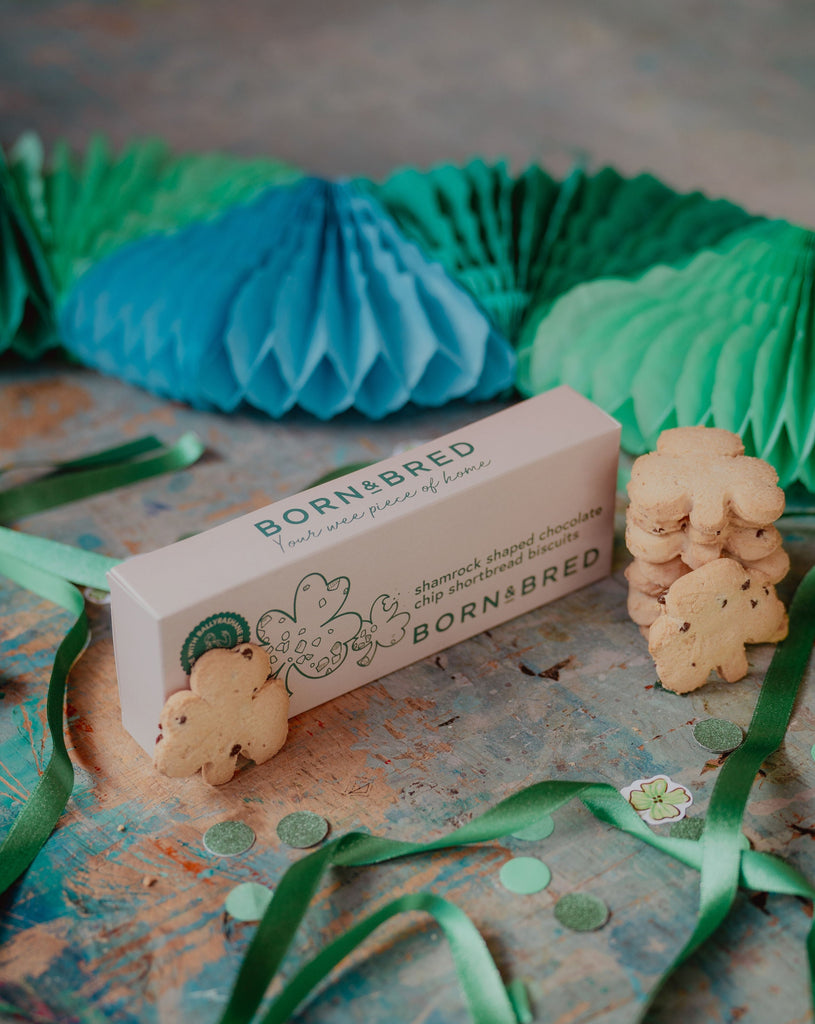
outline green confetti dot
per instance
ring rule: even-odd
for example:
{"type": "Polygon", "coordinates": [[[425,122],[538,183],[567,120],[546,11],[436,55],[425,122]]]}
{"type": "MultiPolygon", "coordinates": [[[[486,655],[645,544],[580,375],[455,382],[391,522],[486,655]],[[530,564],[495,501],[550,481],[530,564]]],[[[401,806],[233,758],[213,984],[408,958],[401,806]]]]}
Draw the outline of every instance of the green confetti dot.
{"type": "Polygon", "coordinates": [[[554,820],[551,815],[545,815],[529,826],[512,833],[511,837],[525,841],[537,841],[542,840],[550,836],[554,830],[555,825],[554,820]]]}
{"type": "Polygon", "coordinates": [[[728,753],[740,746],[743,741],[743,733],[741,728],[736,724],[727,720],[719,719],[708,719],[698,722],[693,729],[693,736],[697,743],[704,748],[715,753],[728,753]]]}
{"type": "Polygon", "coordinates": [[[499,875],[502,885],[513,893],[526,895],[536,893],[546,888],[551,879],[551,873],[547,865],[537,858],[531,857],[516,857],[508,861],[501,867],[499,875]]]}
{"type": "Polygon", "coordinates": [[[269,888],[259,883],[248,882],[240,884],[231,890],[227,896],[225,903],[226,910],[235,919],[241,921],[257,921],[261,919],[271,901],[273,893],[269,888]]]}
{"type": "Polygon", "coordinates": [[[599,929],[605,925],[609,917],[609,909],[603,900],[591,894],[573,893],[560,898],[555,906],[554,911],[557,920],[564,926],[576,931],[590,931],[599,929]]]}
{"type": "Polygon", "coordinates": [[[255,840],[255,834],[251,827],[240,821],[224,821],[213,826],[206,831],[203,838],[205,848],[211,853],[218,856],[233,856],[246,852],[253,844],[255,840]]]}
{"type": "Polygon", "coordinates": [[[704,818],[698,817],[686,817],[671,824],[669,833],[671,837],[699,841],[704,829],[704,818]]]}
{"type": "Polygon", "coordinates": [[[811,757],[815,762],[815,744],[813,744],[813,745],[810,752],[811,757]]]}
{"type": "MultiPolygon", "coordinates": [[[[695,817],[689,818],[687,817],[671,824],[669,833],[671,837],[694,840],[698,841],[703,833],[705,820],[704,817],[695,817]]],[[[742,849],[751,849],[751,844],[747,836],[741,833],[739,843],[742,849]]]]}
{"type": "Polygon", "coordinates": [[[316,813],[308,811],[299,811],[287,815],[278,823],[277,832],[279,840],[290,847],[302,849],[317,845],[325,838],[329,830],[329,825],[326,819],[316,813]]]}

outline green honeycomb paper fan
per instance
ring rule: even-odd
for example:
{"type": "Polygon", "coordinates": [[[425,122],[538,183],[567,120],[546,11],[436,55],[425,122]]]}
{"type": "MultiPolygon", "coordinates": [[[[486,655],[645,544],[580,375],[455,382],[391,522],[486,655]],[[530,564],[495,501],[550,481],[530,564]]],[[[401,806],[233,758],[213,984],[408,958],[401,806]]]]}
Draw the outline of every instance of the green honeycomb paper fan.
{"type": "Polygon", "coordinates": [[[220,154],[174,156],[162,142],[151,140],[135,142],[116,155],[103,137],[95,137],[80,161],[63,145],[56,146],[46,182],[46,203],[50,226],[50,254],[58,289],[62,293],[89,267],[127,243],[151,235],[172,232],[199,221],[206,220],[236,205],[248,203],[269,186],[295,180],[301,173],[287,165],[270,159],[243,159],[220,154]]]}
{"type": "Polygon", "coordinates": [[[785,487],[797,479],[813,490],[815,362],[812,322],[813,233],[782,222],[761,222],[730,237],[715,250],[705,250],[681,267],[656,266],[634,281],[603,279],[573,288],[550,307],[524,351],[518,384],[523,394],[533,394],[563,382],[577,388],[622,422],[624,448],[634,454],[654,447],[659,431],[676,425],[703,424],[721,427],[741,434],[749,451],[773,462],[785,487]]]}
{"type": "Polygon", "coordinates": [[[561,187],[546,172],[533,165],[514,177],[502,161],[493,165],[475,159],[464,166],[442,165],[426,171],[409,168],[398,171],[380,185],[367,184],[406,236],[419,245],[430,259],[437,261],[475,297],[506,337],[515,339],[532,293],[536,290],[541,278],[547,226],[561,187]]]}
{"type": "Polygon", "coordinates": [[[41,151],[34,136],[22,140],[10,153],[7,161],[0,151],[0,352],[11,349],[32,359],[57,343],[54,308],[54,292],[50,269],[45,254],[39,228],[44,218],[43,188],[41,151]]]}
{"type": "Polygon", "coordinates": [[[556,299],[578,285],[601,278],[633,278],[657,264],[679,265],[699,252],[715,246],[733,233],[764,219],[750,214],[726,200],[711,200],[699,192],[680,194],[647,173],[627,179],[611,168],[604,168],[592,176],[578,170],[564,184],[564,202],[560,203],[556,220],[549,226],[545,273],[531,303],[519,346],[523,348],[556,299]]]}

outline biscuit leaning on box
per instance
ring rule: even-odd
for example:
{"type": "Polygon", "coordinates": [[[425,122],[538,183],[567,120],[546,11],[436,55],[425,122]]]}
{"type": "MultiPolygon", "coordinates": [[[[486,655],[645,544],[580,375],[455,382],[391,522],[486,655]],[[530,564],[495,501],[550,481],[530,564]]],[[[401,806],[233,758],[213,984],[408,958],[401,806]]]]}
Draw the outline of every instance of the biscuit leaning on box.
{"type": "Polygon", "coordinates": [[[162,713],[153,758],[154,765],[161,773],[171,777],[187,777],[200,770],[204,781],[212,786],[230,782],[236,769],[239,753],[259,763],[264,763],[284,746],[288,730],[289,697],[283,681],[272,676],[266,650],[250,643],[243,643],[230,648],[212,648],[200,656],[191,668],[190,689],[177,692],[169,696],[162,713]]]}
{"type": "Polygon", "coordinates": [[[739,436],[719,428],[681,427],[662,432],[655,451],[635,460],[628,488],[626,543],[635,560],[627,567],[629,613],[647,638],[662,686],[682,694],[704,685],[713,670],[727,682],[744,678],[749,668],[744,649],[746,643],[778,642],[787,635],[787,615],[773,588],[789,570],[789,560],[773,522],[783,513],[785,500],[774,468],[761,459],[746,456],[739,436]]]}

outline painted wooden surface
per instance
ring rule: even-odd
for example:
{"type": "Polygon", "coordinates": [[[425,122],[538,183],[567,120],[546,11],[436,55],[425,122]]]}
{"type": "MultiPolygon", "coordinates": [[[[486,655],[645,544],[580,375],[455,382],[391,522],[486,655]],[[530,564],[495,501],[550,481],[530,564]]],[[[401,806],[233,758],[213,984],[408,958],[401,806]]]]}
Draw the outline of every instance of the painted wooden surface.
{"type": "MultiPolygon", "coordinates": [[[[675,4],[557,0],[367,2],[163,0],[114,6],[99,0],[0,0],[0,142],[7,145],[28,128],[83,148],[96,130],[118,143],[155,133],[179,148],[277,156],[324,174],[383,174],[399,164],[507,155],[517,167],[533,159],[561,175],[578,159],[656,174],[677,187],[728,196],[751,209],[812,224],[813,5],[760,0],[675,4]]],[[[68,738],[78,770],[76,791],[54,837],[0,909],[0,1020],[158,1024],[217,1020],[253,928],[224,916],[224,897],[237,881],[274,882],[297,856],[276,840],[275,825],[287,811],[308,807],[328,816],[334,835],[358,826],[399,839],[436,836],[526,783],[545,778],[600,779],[620,786],[661,769],[691,789],[702,814],[719,766],[691,739],[692,722],[714,714],[747,725],[770,650],[755,648],[749,679],[682,698],[659,692],[643,640],[626,616],[621,523],[611,578],[298,718],[282,754],[217,791],[161,778],[120,727],[108,610],[91,605],[95,640],[71,676],[68,738]],[[225,817],[245,820],[258,832],[255,847],[240,859],[216,860],[201,845],[204,829],[225,817]]],[[[459,903],[479,925],[506,976],[526,978],[539,1022],[625,1024],[692,929],[697,875],[569,806],[558,813],[554,835],[537,845],[508,842],[335,876],[323,886],[287,965],[288,971],[359,914],[407,891],[429,887],[459,903]],[[604,930],[582,937],[555,924],[552,904],[569,891],[594,892],[608,902],[613,915],[604,930]],[[553,870],[550,888],[533,898],[512,896],[496,880],[501,863],[520,852],[539,854],[553,870]]],[[[161,545],[298,490],[330,468],[389,454],[401,442],[431,438],[496,408],[460,405],[437,411],[405,413],[376,425],[350,415],[324,426],[297,414],[277,424],[247,414],[224,419],[157,400],[115,381],[53,362],[32,366],[0,360],[0,463],[23,456],[61,458],[152,432],[169,441],[193,427],[209,445],[207,457],[193,469],[23,520],[19,528],[120,557],[161,545]]],[[[808,1020],[802,947],[813,909],[795,900],[741,894],[727,926],[677,977],[657,1018],[675,1024],[691,1021],[796,1024],[808,1020]]],[[[465,1020],[448,953],[434,929],[418,916],[379,932],[296,1019],[311,1024],[458,1024],[465,1020]]],[[[44,685],[67,615],[0,580],[0,828],[4,830],[43,767],[44,685]]],[[[815,872],[813,668],[787,738],[755,783],[744,827],[757,848],[779,852],[812,876],[815,872]]],[[[815,555],[814,527],[803,519],[780,524],[794,565],[780,592],[785,598],[815,555]]]]}
{"type": "MultiPolygon", "coordinates": [[[[108,608],[90,605],[95,639],[70,677],[68,738],[78,770],[76,791],[55,835],[5,902],[0,919],[0,1002],[6,1020],[169,1022],[216,1021],[254,928],[225,916],[224,897],[237,882],[255,880],[271,886],[299,853],[280,845],[274,829],[285,812],[310,808],[328,817],[334,835],[360,827],[395,838],[434,838],[523,785],[546,778],[603,780],[617,786],[662,771],[694,792],[694,813],[703,814],[720,762],[692,740],[692,723],[712,715],[747,725],[771,648],[752,648],[750,677],[738,684],[715,683],[682,698],[658,689],[644,642],[626,614],[621,518],[612,577],[294,719],[285,750],[265,766],[248,767],[229,786],[211,790],[198,779],[161,778],[120,725],[108,608]],[[215,859],[201,844],[205,828],[223,819],[241,819],[257,831],[257,844],[240,858],[215,859]]],[[[535,845],[514,840],[331,876],[321,889],[289,959],[289,971],[355,918],[404,892],[429,889],[457,901],[479,925],[507,976],[526,979],[538,1021],[626,1023],[693,927],[698,876],[570,805],[557,814],[554,835],[535,845]],[[559,896],[572,891],[596,893],[611,906],[611,919],[603,930],[583,936],[558,926],[551,909],[559,896]],[[519,853],[540,855],[553,871],[550,888],[533,897],[514,896],[497,882],[500,865],[519,853]]],[[[192,427],[207,441],[208,455],[194,468],[22,520],[18,528],[119,557],[147,550],[289,494],[335,466],[387,455],[402,442],[431,438],[497,408],[461,403],[436,412],[412,410],[376,425],[352,414],[327,425],[296,415],[279,424],[243,414],[227,419],[158,400],[117,381],[52,362],[35,366],[7,363],[0,385],[2,464],[22,458],[60,458],[153,431],[169,441],[192,427]]],[[[803,945],[813,909],[797,900],[742,894],[721,934],[677,976],[660,1018],[666,1020],[803,1022],[807,1017],[803,945]]],[[[294,1019],[329,1024],[376,1021],[448,1024],[466,1020],[449,955],[435,929],[419,916],[394,921],[336,974],[321,995],[294,1019]]],[[[34,784],[45,759],[44,696],[50,660],[68,617],[45,602],[0,581],[3,659],[0,710],[0,811],[5,826],[34,784]]],[[[811,875],[815,873],[812,669],[785,744],[756,780],[744,828],[757,849],[779,852],[811,875]]],[[[805,519],[780,522],[794,568],[780,591],[785,598],[813,557],[813,528],[805,519]]]]}

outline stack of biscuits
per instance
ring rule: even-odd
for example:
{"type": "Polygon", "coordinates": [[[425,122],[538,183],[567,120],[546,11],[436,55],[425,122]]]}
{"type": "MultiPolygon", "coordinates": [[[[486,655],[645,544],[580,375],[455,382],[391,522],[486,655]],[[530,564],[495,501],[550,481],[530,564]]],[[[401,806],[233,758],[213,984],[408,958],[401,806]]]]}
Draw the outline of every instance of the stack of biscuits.
{"type": "Polygon", "coordinates": [[[712,668],[731,682],[747,673],[744,643],[775,641],[786,635],[786,614],[773,588],[786,574],[790,564],[774,522],[784,511],[784,492],[778,487],[776,471],[765,461],[745,456],[739,436],[718,428],[684,427],[664,431],[659,437],[656,451],[640,457],[634,464],[628,490],[626,544],[634,559],[627,569],[629,613],[648,640],[663,686],[683,693],[705,683],[712,668]],[[681,665],[668,664],[663,653],[668,645],[674,662],[682,650],[681,665]],[[741,622],[735,609],[748,613],[741,622]],[[713,622],[702,622],[702,616],[713,616],[713,622]],[[722,642],[709,647],[719,634],[722,642]]]}

